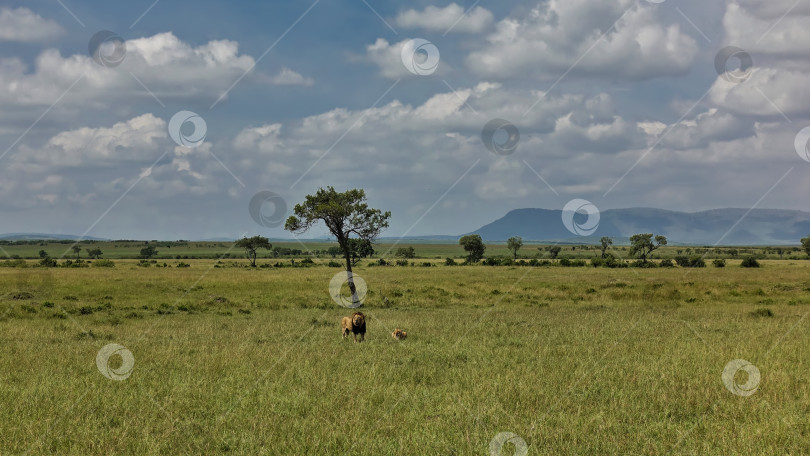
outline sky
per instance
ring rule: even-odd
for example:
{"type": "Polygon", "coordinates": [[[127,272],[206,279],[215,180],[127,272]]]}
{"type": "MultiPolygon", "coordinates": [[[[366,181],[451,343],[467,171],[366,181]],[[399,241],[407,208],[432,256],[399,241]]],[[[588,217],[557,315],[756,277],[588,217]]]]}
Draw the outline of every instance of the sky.
{"type": "MultiPolygon", "coordinates": [[[[518,208],[563,209],[571,200],[584,200],[597,209],[648,207],[688,211],[730,207],[810,210],[810,153],[807,148],[810,122],[810,3],[793,0],[630,0],[454,1],[313,0],[285,1],[135,0],[128,2],[59,0],[0,1],[0,231],[69,234],[118,239],[202,239],[260,234],[271,238],[288,237],[282,221],[305,196],[324,186],[365,189],[370,206],[393,212],[385,237],[467,233],[518,208]]],[[[304,237],[325,236],[322,225],[304,237]]]]}

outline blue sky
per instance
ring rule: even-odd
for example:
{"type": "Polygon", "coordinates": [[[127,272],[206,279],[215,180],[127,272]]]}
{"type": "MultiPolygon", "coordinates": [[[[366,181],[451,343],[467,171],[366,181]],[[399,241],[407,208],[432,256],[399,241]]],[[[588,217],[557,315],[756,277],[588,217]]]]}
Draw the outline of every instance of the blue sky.
{"type": "Polygon", "coordinates": [[[291,207],[320,186],[366,189],[371,205],[394,212],[387,236],[467,233],[517,207],[560,209],[571,199],[584,198],[602,209],[644,206],[691,211],[721,207],[810,209],[801,197],[810,191],[810,163],[796,151],[794,139],[810,122],[808,19],[810,7],[790,0],[663,1],[632,0],[588,1],[419,2],[350,1],[224,2],[203,1],[57,2],[50,1],[0,1],[0,232],[69,233],[111,238],[194,239],[257,233],[272,237],[288,236],[280,227],[258,226],[247,209],[251,198],[260,191],[275,192],[291,207]],[[521,134],[514,154],[492,154],[481,141],[481,131],[491,119],[509,120],[521,134]],[[206,139],[193,147],[177,145],[168,132],[169,121],[178,111],[191,111],[206,121],[206,139]],[[403,63],[401,48],[414,39],[426,39],[440,51],[436,72],[414,76],[403,63]],[[113,31],[127,48],[121,65],[105,67],[92,60],[87,48],[92,36],[101,30],[113,31]],[[715,56],[731,45],[750,55],[755,65],[737,80],[715,70],[715,56]]]}

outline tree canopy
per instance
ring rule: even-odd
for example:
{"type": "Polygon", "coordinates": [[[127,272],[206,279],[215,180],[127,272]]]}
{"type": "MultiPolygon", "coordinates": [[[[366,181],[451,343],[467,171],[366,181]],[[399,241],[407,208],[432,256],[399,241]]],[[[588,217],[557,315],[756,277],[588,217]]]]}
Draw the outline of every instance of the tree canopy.
{"type": "Polygon", "coordinates": [[[252,267],[256,267],[257,250],[261,248],[270,249],[272,248],[272,246],[267,238],[259,235],[248,238],[244,237],[236,242],[234,246],[244,249],[247,257],[250,262],[252,267]]]}
{"type": "Polygon", "coordinates": [[[467,263],[475,263],[482,259],[486,248],[480,235],[475,234],[473,235],[468,235],[462,236],[459,240],[459,245],[461,245],[468,254],[467,259],[467,263]]]}
{"type": "Polygon", "coordinates": [[[507,247],[513,254],[514,259],[517,259],[517,252],[523,245],[522,237],[517,236],[511,237],[507,240],[507,247]]]}
{"type": "Polygon", "coordinates": [[[631,255],[638,255],[645,264],[647,261],[647,257],[656,249],[667,244],[667,240],[665,236],[661,235],[656,235],[653,242],[653,234],[649,233],[642,234],[636,234],[630,237],[630,241],[631,245],[630,252],[631,255]]]}

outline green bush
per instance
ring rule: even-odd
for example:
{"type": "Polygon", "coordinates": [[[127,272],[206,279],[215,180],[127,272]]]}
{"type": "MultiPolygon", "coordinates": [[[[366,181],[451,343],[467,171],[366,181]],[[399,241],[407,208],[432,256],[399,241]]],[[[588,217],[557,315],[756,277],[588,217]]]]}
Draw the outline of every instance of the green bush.
{"type": "Polygon", "coordinates": [[[56,260],[48,256],[40,260],[39,264],[44,267],[57,267],[58,265],[56,260]]]}
{"type": "Polygon", "coordinates": [[[741,264],[741,267],[746,268],[756,268],[760,267],[760,264],[754,256],[749,256],[745,258],[744,258],[741,264]]]}
{"type": "Polygon", "coordinates": [[[672,259],[665,259],[660,262],[659,267],[670,268],[675,267],[675,265],[672,259]]]}
{"type": "Polygon", "coordinates": [[[336,261],[329,261],[327,264],[328,267],[342,267],[342,264],[336,261]]]}
{"type": "Polygon", "coordinates": [[[396,265],[399,266],[408,266],[409,262],[407,260],[403,259],[400,259],[396,261],[396,265]]]}
{"type": "Polygon", "coordinates": [[[680,266],[686,268],[701,268],[706,266],[705,262],[701,256],[697,255],[694,255],[689,257],[683,256],[677,256],[674,261],[680,266]]]}
{"type": "Polygon", "coordinates": [[[647,262],[645,262],[641,260],[637,260],[632,263],[631,264],[632,267],[641,268],[656,268],[657,264],[651,261],[647,262]]]}
{"type": "MultiPolygon", "coordinates": [[[[455,260],[452,258],[446,258],[444,264],[447,266],[455,266],[456,264],[455,260]]],[[[396,262],[399,263],[399,262],[400,261],[396,262]]],[[[407,263],[407,261],[404,262],[407,263]]]]}
{"type": "Polygon", "coordinates": [[[715,259],[714,261],[713,259],[713,264],[715,267],[722,268],[726,266],[726,262],[725,259],[715,259]]]}

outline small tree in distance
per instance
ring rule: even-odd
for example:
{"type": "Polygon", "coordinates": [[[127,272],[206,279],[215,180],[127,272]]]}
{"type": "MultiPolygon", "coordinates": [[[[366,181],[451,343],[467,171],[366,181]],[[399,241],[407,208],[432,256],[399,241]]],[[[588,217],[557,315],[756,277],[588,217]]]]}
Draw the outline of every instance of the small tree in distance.
{"type": "Polygon", "coordinates": [[[516,236],[514,237],[510,237],[507,241],[507,246],[510,251],[512,251],[514,259],[517,259],[517,252],[523,245],[522,237],[516,236]]]}
{"type": "Polygon", "coordinates": [[[810,256],[810,235],[806,237],[801,239],[801,243],[803,248],[808,256],[810,256]]]}
{"type": "Polygon", "coordinates": [[[270,249],[272,248],[272,246],[267,238],[259,235],[249,238],[245,237],[239,240],[235,244],[235,246],[244,249],[247,257],[250,262],[252,267],[256,267],[257,250],[261,248],[270,249]]]}
{"type": "Polygon", "coordinates": [[[480,235],[465,235],[459,239],[459,245],[461,245],[468,254],[467,259],[468,263],[475,263],[482,259],[486,248],[480,235]]]}
{"type": "Polygon", "coordinates": [[[653,242],[653,234],[649,233],[645,234],[637,234],[630,237],[631,248],[629,253],[632,255],[638,254],[645,264],[647,261],[647,257],[655,250],[663,246],[667,245],[667,240],[665,236],[661,235],[656,235],[653,242]]]}
{"type": "Polygon", "coordinates": [[[140,251],[140,255],[142,258],[149,259],[157,255],[158,252],[153,245],[147,245],[147,246],[141,249],[140,251]]]}
{"type": "MultiPolygon", "coordinates": [[[[545,250],[549,252],[550,256],[552,259],[556,259],[560,252],[562,248],[559,246],[554,245],[556,246],[551,246],[545,247],[545,250]]],[[[538,246],[538,250],[543,250],[543,248],[539,247],[538,246]]]]}
{"type": "Polygon", "coordinates": [[[77,256],[77,259],[81,258],[80,257],[80,253],[82,249],[80,246],[76,245],[75,244],[72,248],[72,249],[77,256]]]}
{"type": "Polygon", "coordinates": [[[603,237],[600,239],[601,247],[601,256],[603,259],[606,258],[608,248],[609,248],[613,245],[613,241],[612,238],[608,237],[603,237]]]}
{"type": "Polygon", "coordinates": [[[396,257],[400,257],[406,259],[412,259],[416,257],[416,253],[413,245],[408,247],[404,247],[398,248],[395,254],[396,257]]]}
{"type": "Polygon", "coordinates": [[[379,210],[368,207],[364,190],[360,189],[353,189],[338,193],[332,186],[325,188],[321,188],[313,195],[307,195],[304,202],[296,205],[294,209],[294,215],[289,217],[284,225],[286,230],[295,233],[303,233],[310,229],[315,223],[322,221],[336,239],[345,259],[348,283],[352,298],[353,307],[360,307],[360,302],[355,285],[352,272],[353,240],[365,241],[370,246],[383,230],[389,226],[388,221],[391,215],[390,211],[383,212],[379,210]]]}

